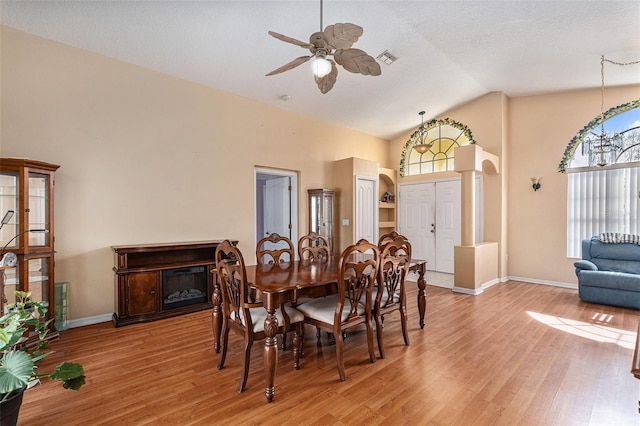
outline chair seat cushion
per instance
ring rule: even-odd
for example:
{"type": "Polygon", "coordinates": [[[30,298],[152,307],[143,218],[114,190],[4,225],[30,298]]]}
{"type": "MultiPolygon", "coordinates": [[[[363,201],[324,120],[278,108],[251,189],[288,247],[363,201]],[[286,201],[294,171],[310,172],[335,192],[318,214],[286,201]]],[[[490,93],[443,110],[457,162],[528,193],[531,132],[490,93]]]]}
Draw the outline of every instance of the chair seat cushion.
{"type": "MultiPolygon", "coordinates": [[[[253,325],[253,331],[256,333],[264,331],[264,322],[267,316],[267,310],[261,307],[250,308],[251,318],[253,325]]],[[[285,305],[285,309],[290,319],[290,324],[293,324],[304,321],[304,314],[297,309],[290,306],[285,305]]],[[[280,309],[277,309],[275,315],[277,319],[279,328],[284,325],[284,318],[280,309]]],[[[246,325],[243,318],[240,320],[246,325]]],[[[232,318],[236,315],[232,312],[232,318]]],[[[240,316],[242,317],[242,311],[240,316]]]]}
{"type": "MultiPolygon", "coordinates": [[[[298,305],[295,307],[306,317],[332,325],[334,324],[335,313],[338,299],[337,295],[334,295],[316,299],[309,302],[298,305]]],[[[348,299],[342,313],[342,322],[346,321],[348,318],[350,308],[348,299]]],[[[364,315],[365,311],[365,307],[363,304],[359,304],[357,310],[359,315],[364,315]]]]}

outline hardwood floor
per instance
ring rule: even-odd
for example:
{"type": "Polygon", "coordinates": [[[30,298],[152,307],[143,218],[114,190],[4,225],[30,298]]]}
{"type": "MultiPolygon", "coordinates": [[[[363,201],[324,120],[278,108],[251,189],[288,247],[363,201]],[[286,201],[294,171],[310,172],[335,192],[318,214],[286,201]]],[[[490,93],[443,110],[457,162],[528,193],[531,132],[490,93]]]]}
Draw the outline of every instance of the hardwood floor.
{"type": "Polygon", "coordinates": [[[236,392],[241,370],[241,341],[233,334],[224,370],[217,371],[218,354],[213,351],[210,311],[119,328],[105,323],[62,331],[60,340],[51,346],[57,352],[42,366],[55,365],[66,359],[84,364],[88,384],[78,392],[65,390],[56,382],[48,382],[26,391],[18,425],[151,425],[274,424],[328,425],[333,424],[507,425],[640,425],[638,410],[640,383],[630,372],[640,311],[582,303],[574,290],[511,281],[491,287],[479,296],[468,296],[430,285],[427,289],[426,327],[421,331],[417,323],[416,290],[411,285],[409,295],[410,347],[404,347],[397,314],[387,317],[384,333],[387,358],[369,362],[364,331],[349,332],[345,346],[346,382],[339,382],[333,345],[316,348],[315,329],[307,327],[301,370],[294,371],[292,351],[280,352],[274,403],[265,402],[262,369],[262,341],[254,343],[247,390],[241,395],[236,392]]]}

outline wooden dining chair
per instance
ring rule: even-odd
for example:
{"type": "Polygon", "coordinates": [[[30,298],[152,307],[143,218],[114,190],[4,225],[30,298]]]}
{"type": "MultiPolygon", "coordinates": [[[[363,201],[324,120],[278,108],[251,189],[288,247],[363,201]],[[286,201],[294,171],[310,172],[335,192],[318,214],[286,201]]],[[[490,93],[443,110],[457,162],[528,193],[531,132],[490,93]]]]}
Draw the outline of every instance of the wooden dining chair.
{"type": "Polygon", "coordinates": [[[392,241],[398,237],[401,237],[408,241],[408,239],[403,235],[402,235],[395,231],[391,231],[390,233],[384,234],[379,237],[378,244],[379,250],[382,250],[382,247],[387,243],[392,241]]]}
{"type": "Polygon", "coordinates": [[[275,233],[273,233],[262,239],[256,244],[256,256],[258,265],[276,263],[293,262],[295,259],[293,242],[288,238],[275,233]]]}
{"type": "Polygon", "coordinates": [[[300,238],[298,244],[298,252],[300,260],[307,259],[323,261],[329,260],[330,250],[328,239],[314,232],[312,232],[300,238]]]}
{"type": "Polygon", "coordinates": [[[295,306],[304,314],[305,323],[313,325],[334,335],[336,343],[336,354],[338,373],[341,381],[346,380],[344,361],[344,344],[343,331],[362,325],[366,327],[368,351],[372,363],[377,361],[373,347],[372,290],[375,285],[379,264],[379,254],[377,246],[371,244],[365,240],[346,248],[341,255],[338,268],[338,294],[314,300],[295,306]]]}
{"type": "MultiPolygon", "coordinates": [[[[246,386],[249,370],[251,350],[254,340],[265,340],[264,321],[268,313],[262,303],[252,300],[250,287],[247,282],[245,265],[241,251],[228,240],[224,240],[216,249],[216,265],[222,292],[222,309],[223,313],[222,336],[222,352],[217,369],[223,369],[228,347],[229,334],[231,330],[244,337],[244,360],[242,374],[238,392],[243,392],[246,386]]],[[[302,350],[304,315],[296,309],[289,306],[281,305],[281,309],[276,312],[278,327],[277,333],[281,334],[288,331],[295,331],[294,344],[294,368],[298,370],[302,350]]]]}
{"type": "Polygon", "coordinates": [[[408,335],[405,282],[411,263],[411,245],[406,238],[399,235],[392,240],[383,245],[380,256],[380,260],[373,312],[375,321],[378,346],[381,358],[385,358],[385,354],[382,334],[384,325],[384,316],[397,310],[400,314],[401,325],[405,346],[410,344],[408,335]]]}
{"type": "MultiPolygon", "coordinates": [[[[282,236],[277,233],[271,233],[269,236],[262,239],[256,244],[256,257],[258,265],[271,264],[291,263],[295,261],[294,252],[294,247],[292,242],[289,238],[282,236]]],[[[287,344],[287,334],[286,332],[282,335],[281,346],[281,350],[286,350],[287,344]]]]}

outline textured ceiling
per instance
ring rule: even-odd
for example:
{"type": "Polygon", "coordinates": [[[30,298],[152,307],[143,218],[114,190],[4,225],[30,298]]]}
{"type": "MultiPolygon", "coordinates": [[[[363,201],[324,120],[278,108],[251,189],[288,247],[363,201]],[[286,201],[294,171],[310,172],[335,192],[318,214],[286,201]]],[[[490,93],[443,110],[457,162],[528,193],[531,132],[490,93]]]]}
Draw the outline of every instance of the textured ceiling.
{"type": "MultiPolygon", "coordinates": [[[[327,95],[320,93],[306,64],[285,73],[269,77],[265,74],[297,57],[308,54],[306,49],[269,37],[269,29],[303,41],[320,28],[320,1],[13,1],[1,0],[0,5],[0,22],[6,26],[245,97],[387,139],[418,126],[420,119],[417,112],[425,109],[427,119],[489,92],[500,91],[511,97],[600,86],[600,54],[621,63],[640,60],[640,1],[356,1],[324,0],[323,25],[349,21],[363,27],[364,33],[354,46],[375,57],[386,49],[400,59],[390,66],[382,64],[382,75],[377,77],[352,74],[339,67],[337,83],[327,95]],[[284,94],[292,98],[286,102],[280,99],[284,94]]],[[[640,83],[640,65],[622,67],[606,64],[606,86],[640,83]]]]}

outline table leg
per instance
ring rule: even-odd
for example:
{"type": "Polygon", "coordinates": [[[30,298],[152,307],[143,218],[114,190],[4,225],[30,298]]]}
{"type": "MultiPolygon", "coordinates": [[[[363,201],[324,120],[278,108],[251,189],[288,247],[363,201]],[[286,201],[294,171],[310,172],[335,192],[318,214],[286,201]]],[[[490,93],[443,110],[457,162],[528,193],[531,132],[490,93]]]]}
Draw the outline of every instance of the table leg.
{"type": "Polygon", "coordinates": [[[277,368],[278,354],[277,341],[276,336],[278,328],[278,321],[275,315],[275,308],[267,308],[267,316],[264,323],[264,330],[266,335],[263,361],[264,359],[265,382],[266,386],[265,391],[265,395],[268,402],[272,402],[275,395],[275,376],[277,368]]]}
{"type": "Polygon", "coordinates": [[[212,322],[214,345],[214,349],[216,353],[220,353],[220,341],[222,326],[222,296],[220,286],[216,276],[214,280],[214,287],[212,295],[212,301],[213,305],[212,314],[212,322]]]}
{"type": "Polygon", "coordinates": [[[419,313],[419,324],[421,329],[423,329],[425,324],[424,320],[426,308],[426,295],[425,291],[426,287],[426,282],[424,278],[425,272],[425,263],[421,263],[418,268],[419,277],[417,283],[418,287],[418,291],[417,302],[419,313]]]}

